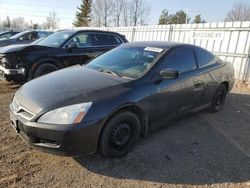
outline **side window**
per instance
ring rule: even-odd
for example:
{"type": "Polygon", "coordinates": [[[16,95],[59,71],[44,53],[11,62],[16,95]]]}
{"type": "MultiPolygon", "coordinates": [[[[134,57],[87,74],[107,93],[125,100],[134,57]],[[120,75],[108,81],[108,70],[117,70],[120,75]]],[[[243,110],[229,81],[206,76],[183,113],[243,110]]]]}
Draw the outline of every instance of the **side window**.
{"type": "Polygon", "coordinates": [[[215,58],[213,54],[204,49],[198,47],[194,49],[196,50],[195,51],[197,59],[198,62],[200,67],[204,67],[210,65],[214,63],[214,61],[213,61],[215,58]]]}
{"type": "Polygon", "coordinates": [[[30,40],[37,40],[38,38],[38,33],[34,32],[32,34],[31,32],[30,40]]]}
{"type": "Polygon", "coordinates": [[[178,48],[180,49],[176,49],[171,52],[167,56],[164,63],[164,68],[174,69],[180,71],[180,73],[188,72],[197,68],[196,63],[195,57],[192,49],[188,48],[178,48]]]}
{"type": "Polygon", "coordinates": [[[101,46],[116,45],[121,44],[122,42],[118,37],[110,34],[95,34],[95,42],[97,46],[101,46]]]}
{"type": "Polygon", "coordinates": [[[123,42],[118,36],[114,36],[115,40],[115,44],[119,44],[118,45],[123,43],[123,42]]]}
{"type": "Polygon", "coordinates": [[[31,33],[27,33],[19,37],[20,42],[21,41],[25,41],[30,40],[31,36],[31,33]]]}
{"type": "Polygon", "coordinates": [[[74,43],[79,47],[77,48],[89,47],[93,45],[92,43],[91,36],[90,34],[82,33],[74,37],[73,38],[70,43],[74,43]]]}
{"type": "Polygon", "coordinates": [[[0,37],[2,39],[7,39],[11,37],[12,36],[11,33],[7,33],[2,35],[0,37]]]}

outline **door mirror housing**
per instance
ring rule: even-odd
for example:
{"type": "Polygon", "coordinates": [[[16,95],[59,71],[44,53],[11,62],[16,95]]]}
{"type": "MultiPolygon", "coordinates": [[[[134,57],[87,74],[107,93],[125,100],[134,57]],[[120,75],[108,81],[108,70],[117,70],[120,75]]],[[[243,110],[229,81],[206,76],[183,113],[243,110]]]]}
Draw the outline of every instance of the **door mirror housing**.
{"type": "Polygon", "coordinates": [[[179,78],[180,74],[180,72],[174,69],[164,69],[160,71],[160,77],[163,79],[170,80],[179,78]]]}

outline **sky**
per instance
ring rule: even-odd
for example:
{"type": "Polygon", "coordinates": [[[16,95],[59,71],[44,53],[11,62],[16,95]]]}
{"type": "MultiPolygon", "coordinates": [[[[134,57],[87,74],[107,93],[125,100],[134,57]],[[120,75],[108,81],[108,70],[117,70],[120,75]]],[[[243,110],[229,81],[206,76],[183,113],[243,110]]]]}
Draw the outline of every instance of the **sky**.
{"type": "MultiPolygon", "coordinates": [[[[8,14],[11,19],[19,16],[24,17],[26,21],[30,22],[32,20],[33,23],[41,23],[45,22],[47,15],[54,9],[60,19],[60,28],[71,28],[75,18],[75,13],[77,9],[81,2],[81,0],[0,0],[0,21],[5,20],[8,14]]],[[[193,19],[197,14],[201,14],[203,19],[204,19],[208,22],[218,22],[223,21],[227,13],[238,0],[147,0],[151,7],[151,13],[147,21],[147,24],[157,24],[162,9],[167,9],[170,13],[174,13],[181,9],[187,12],[189,16],[193,19]]],[[[241,0],[244,2],[250,2],[249,0],[241,0]]]]}

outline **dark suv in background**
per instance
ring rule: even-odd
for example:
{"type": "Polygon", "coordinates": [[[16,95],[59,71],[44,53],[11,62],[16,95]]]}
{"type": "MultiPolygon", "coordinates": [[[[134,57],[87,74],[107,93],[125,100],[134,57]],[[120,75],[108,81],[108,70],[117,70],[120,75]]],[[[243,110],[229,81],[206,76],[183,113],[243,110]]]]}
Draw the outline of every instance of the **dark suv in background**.
{"type": "Polygon", "coordinates": [[[27,31],[21,32],[10,37],[11,38],[0,40],[0,47],[6,46],[14,44],[27,44],[31,43],[36,40],[40,38],[43,38],[53,33],[54,32],[46,31],[39,31],[34,30],[30,31],[27,31]]]}
{"type": "Polygon", "coordinates": [[[0,76],[9,81],[20,82],[24,82],[56,70],[66,67],[78,64],[86,64],[92,59],[107,51],[127,42],[126,37],[118,33],[95,30],[63,30],[55,33],[43,39],[37,43],[28,45],[16,45],[0,48],[0,76]]]}

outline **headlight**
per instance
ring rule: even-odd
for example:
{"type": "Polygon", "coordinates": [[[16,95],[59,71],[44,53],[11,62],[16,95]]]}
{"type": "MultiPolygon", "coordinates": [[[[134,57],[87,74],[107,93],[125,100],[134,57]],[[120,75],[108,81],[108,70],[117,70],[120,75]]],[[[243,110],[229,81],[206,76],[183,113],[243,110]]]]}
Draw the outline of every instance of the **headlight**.
{"type": "Polygon", "coordinates": [[[9,60],[5,57],[3,57],[1,61],[3,62],[1,63],[7,63],[8,61],[9,60]]]}
{"type": "Polygon", "coordinates": [[[46,113],[38,119],[39,124],[40,123],[57,124],[76,124],[81,122],[84,117],[91,106],[92,104],[92,102],[87,102],[89,103],[84,103],[68,106],[60,108],[50,111],[46,113]]]}
{"type": "Polygon", "coordinates": [[[8,59],[4,56],[3,58],[2,56],[1,62],[4,67],[7,66],[5,65],[9,63],[8,59]]]}

